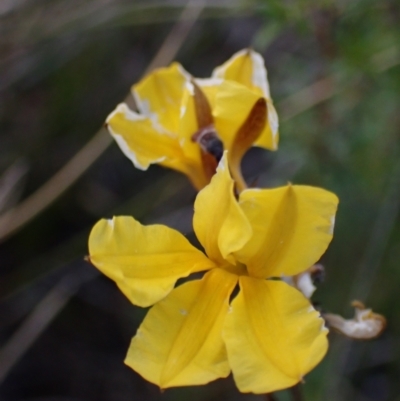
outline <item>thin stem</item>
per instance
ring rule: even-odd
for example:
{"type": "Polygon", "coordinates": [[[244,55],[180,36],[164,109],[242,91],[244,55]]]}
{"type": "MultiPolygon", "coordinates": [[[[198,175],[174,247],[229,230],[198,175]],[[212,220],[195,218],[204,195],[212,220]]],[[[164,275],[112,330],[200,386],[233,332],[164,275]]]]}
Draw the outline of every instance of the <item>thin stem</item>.
{"type": "Polygon", "coordinates": [[[290,388],[290,391],[293,401],[304,401],[302,394],[301,388],[301,384],[300,383],[290,388]]]}
{"type": "Polygon", "coordinates": [[[264,395],[266,396],[265,397],[266,401],[277,401],[273,394],[274,393],[268,393],[264,395]]]}

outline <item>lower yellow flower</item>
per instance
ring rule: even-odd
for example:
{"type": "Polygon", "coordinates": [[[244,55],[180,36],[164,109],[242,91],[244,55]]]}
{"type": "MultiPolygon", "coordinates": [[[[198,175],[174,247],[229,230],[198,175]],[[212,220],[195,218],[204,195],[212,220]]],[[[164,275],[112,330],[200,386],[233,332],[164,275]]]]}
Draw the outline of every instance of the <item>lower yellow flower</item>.
{"type": "Polygon", "coordinates": [[[179,232],[160,225],[143,226],[131,217],[116,217],[112,220],[101,220],[94,226],[89,239],[90,260],[95,266],[112,279],[133,303],[142,306],[153,305],[132,341],[125,362],[146,379],[162,388],[204,384],[233,372],[234,379],[241,392],[265,393],[293,386],[322,359],[327,349],[327,331],[322,320],[306,297],[278,278],[298,274],[316,262],[326,249],[332,237],[333,225],[338,200],[334,194],[319,188],[290,185],[275,189],[246,189],[236,200],[225,153],[211,182],[199,193],[195,201],[194,230],[207,255],[196,249],[179,232]],[[206,271],[202,279],[189,281],[173,289],[177,279],[198,271],[206,271]],[[239,294],[230,301],[238,284],[239,294]]]}

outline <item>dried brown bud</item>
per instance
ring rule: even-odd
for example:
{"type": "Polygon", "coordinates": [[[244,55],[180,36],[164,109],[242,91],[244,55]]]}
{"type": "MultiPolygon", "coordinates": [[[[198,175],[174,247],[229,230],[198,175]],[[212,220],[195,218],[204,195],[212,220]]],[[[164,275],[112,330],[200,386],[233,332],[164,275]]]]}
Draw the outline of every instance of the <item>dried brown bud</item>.
{"type": "Polygon", "coordinates": [[[326,321],[329,328],[333,328],[340,333],[350,338],[354,339],[367,340],[375,338],[383,332],[386,326],[386,321],[385,317],[379,314],[375,313],[370,309],[366,308],[362,302],[353,300],[352,305],[355,309],[355,315],[353,319],[344,319],[342,316],[334,314],[323,314],[323,317],[326,321]]]}

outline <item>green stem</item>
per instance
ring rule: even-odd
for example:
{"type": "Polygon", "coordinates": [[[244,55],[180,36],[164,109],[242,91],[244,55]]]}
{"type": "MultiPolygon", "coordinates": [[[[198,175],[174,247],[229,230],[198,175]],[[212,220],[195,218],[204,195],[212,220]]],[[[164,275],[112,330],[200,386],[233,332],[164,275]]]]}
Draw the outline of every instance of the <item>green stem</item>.
{"type": "Polygon", "coordinates": [[[300,384],[298,384],[290,388],[290,391],[293,401],[303,401],[303,398],[301,390],[300,384]]]}

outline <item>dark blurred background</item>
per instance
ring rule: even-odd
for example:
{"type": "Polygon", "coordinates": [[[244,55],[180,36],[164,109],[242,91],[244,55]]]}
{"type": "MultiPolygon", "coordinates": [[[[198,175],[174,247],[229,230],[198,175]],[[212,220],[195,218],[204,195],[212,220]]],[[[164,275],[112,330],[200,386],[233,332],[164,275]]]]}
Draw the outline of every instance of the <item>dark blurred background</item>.
{"type": "MultiPolygon", "coordinates": [[[[271,187],[289,182],[321,186],[334,192],[340,197],[334,240],[322,261],[326,269],[326,279],[312,298],[325,310],[352,317],[351,301],[357,298],[388,318],[387,331],[378,339],[359,343],[330,333],[331,348],[325,360],[307,377],[302,389],[305,400],[400,401],[400,215],[400,3],[396,0],[319,0],[166,1],[89,0],[0,0],[0,401],[8,401],[241,400],[261,400],[265,397],[238,393],[231,378],[200,387],[173,389],[161,393],[122,363],[129,343],[146,311],[130,304],[112,283],[84,261],[89,230],[99,218],[120,214],[133,215],[143,223],[160,222],[175,227],[192,238],[190,218],[195,192],[185,177],[154,165],[146,172],[138,171],[101,130],[107,114],[126,97],[131,84],[139,80],[173,28],[174,32],[158,61],[165,64],[176,58],[195,76],[206,77],[237,50],[251,46],[265,57],[272,93],[280,118],[281,141],[278,153],[253,148],[245,157],[243,169],[249,182],[256,180],[259,186],[271,187]]],[[[291,400],[290,392],[284,391],[275,394],[279,401],[291,400]]]]}

